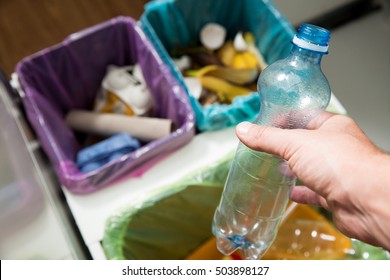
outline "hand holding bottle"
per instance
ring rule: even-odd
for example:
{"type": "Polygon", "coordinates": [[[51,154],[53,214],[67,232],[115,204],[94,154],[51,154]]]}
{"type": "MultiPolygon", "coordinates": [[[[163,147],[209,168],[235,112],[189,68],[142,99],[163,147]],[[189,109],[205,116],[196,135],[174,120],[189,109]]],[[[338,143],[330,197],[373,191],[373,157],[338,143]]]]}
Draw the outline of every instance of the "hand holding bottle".
{"type": "Polygon", "coordinates": [[[345,235],[390,250],[390,203],[390,156],[377,148],[351,118],[344,116],[323,112],[309,123],[308,129],[283,129],[267,126],[260,126],[246,122],[238,125],[236,131],[241,142],[251,149],[277,155],[288,161],[289,166],[293,172],[306,186],[294,186],[289,197],[296,202],[320,205],[332,212],[335,224],[345,235]]]}
{"type": "MultiPolygon", "coordinates": [[[[265,152],[253,151],[240,142],[237,149],[229,171],[220,202],[216,210],[212,226],[213,233],[216,237],[218,250],[227,255],[241,248],[246,259],[258,259],[262,257],[274,241],[288,204],[291,187],[295,185],[296,177],[291,173],[286,172],[288,164],[284,159],[265,152]]],[[[262,71],[257,84],[261,102],[261,108],[255,124],[288,129],[306,128],[309,122],[327,107],[331,94],[330,86],[321,68],[321,59],[328,51],[328,44],[330,37],[330,32],[323,28],[308,24],[302,24],[292,41],[293,47],[288,56],[271,64],[262,71]]]]}

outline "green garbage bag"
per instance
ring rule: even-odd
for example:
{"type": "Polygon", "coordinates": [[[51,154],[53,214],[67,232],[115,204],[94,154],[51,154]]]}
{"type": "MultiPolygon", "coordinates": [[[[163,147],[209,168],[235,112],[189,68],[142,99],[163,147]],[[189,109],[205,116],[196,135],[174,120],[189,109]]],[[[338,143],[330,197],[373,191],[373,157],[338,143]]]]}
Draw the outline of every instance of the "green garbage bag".
{"type": "MultiPolygon", "coordinates": [[[[107,259],[149,260],[186,259],[203,246],[212,238],[211,226],[214,213],[219,201],[233,156],[229,154],[226,158],[190,174],[174,184],[162,188],[145,196],[139,201],[134,201],[125,208],[113,214],[106,222],[105,231],[102,243],[107,259]]],[[[372,260],[379,259],[390,259],[390,253],[380,248],[374,247],[357,240],[352,240],[352,247],[345,251],[345,259],[368,259],[372,260]]],[[[331,221],[332,217],[324,214],[324,209],[317,209],[320,215],[325,216],[331,221]]],[[[313,230],[317,227],[320,220],[313,220],[313,230]]],[[[296,242],[295,236],[291,234],[291,243],[296,242]]],[[[288,237],[284,236],[281,241],[285,243],[288,237]]],[[[312,240],[313,245],[317,241],[321,244],[320,240],[312,240]]],[[[299,220],[298,222],[308,222],[310,220],[299,220]]]]}
{"type": "Polygon", "coordinates": [[[224,26],[227,30],[227,38],[231,39],[238,31],[243,30],[251,32],[255,37],[257,46],[268,64],[287,56],[291,48],[291,40],[296,31],[271,1],[261,0],[165,0],[157,0],[149,2],[145,7],[145,11],[140,20],[143,29],[152,42],[166,64],[186,91],[196,115],[196,125],[199,131],[217,130],[238,124],[243,121],[253,121],[260,110],[260,99],[257,93],[236,97],[230,105],[220,104],[214,104],[210,107],[202,106],[197,99],[190,94],[181,73],[174,64],[171,58],[172,50],[198,44],[198,35],[201,29],[206,23],[215,22],[224,26]]]}
{"type": "Polygon", "coordinates": [[[232,158],[230,155],[223,160],[187,176],[175,184],[162,189],[139,202],[135,202],[112,216],[107,220],[105,233],[102,243],[107,259],[131,259],[140,260],[157,259],[161,260],[168,259],[184,259],[212,236],[211,229],[211,222],[216,208],[219,202],[232,158]]]}

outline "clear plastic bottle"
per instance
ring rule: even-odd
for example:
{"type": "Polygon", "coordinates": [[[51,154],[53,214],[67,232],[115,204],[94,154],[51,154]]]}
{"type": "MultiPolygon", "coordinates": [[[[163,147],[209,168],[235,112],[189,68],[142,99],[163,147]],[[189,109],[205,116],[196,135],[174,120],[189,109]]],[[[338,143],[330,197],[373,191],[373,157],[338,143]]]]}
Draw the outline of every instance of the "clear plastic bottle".
{"type": "MultiPolygon", "coordinates": [[[[216,237],[218,249],[227,256],[238,248],[242,249],[245,259],[258,259],[262,257],[274,240],[289,200],[290,187],[296,183],[296,177],[289,172],[288,163],[279,157],[273,155],[252,150],[240,143],[231,166],[220,203],[214,215],[213,228],[213,233],[216,237]]],[[[308,24],[302,24],[292,41],[293,47],[289,56],[270,65],[262,72],[258,80],[258,90],[262,103],[259,115],[255,123],[287,129],[306,128],[309,121],[326,108],[330,100],[331,92],[328,82],[321,69],[320,65],[323,54],[327,54],[330,32],[323,28],[308,24]]]]}

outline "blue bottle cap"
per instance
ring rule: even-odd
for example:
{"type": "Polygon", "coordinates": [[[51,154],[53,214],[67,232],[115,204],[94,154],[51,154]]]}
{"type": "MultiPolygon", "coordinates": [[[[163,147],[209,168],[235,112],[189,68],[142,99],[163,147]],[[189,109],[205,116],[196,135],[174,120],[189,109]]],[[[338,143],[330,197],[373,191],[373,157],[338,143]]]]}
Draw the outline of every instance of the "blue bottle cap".
{"type": "Polygon", "coordinates": [[[293,43],[299,47],[322,53],[328,53],[328,43],[330,39],[330,31],[324,28],[310,24],[302,24],[298,30],[298,34],[295,35],[293,39],[293,43]]]}

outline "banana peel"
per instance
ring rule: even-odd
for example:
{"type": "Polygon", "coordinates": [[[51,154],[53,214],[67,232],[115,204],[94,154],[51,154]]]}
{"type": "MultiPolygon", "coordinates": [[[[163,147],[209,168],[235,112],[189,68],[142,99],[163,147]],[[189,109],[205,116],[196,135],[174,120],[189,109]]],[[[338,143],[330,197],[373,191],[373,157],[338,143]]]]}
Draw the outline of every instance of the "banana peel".
{"type": "Polygon", "coordinates": [[[221,48],[214,52],[215,58],[220,62],[219,64],[210,59],[211,54],[200,50],[191,53],[192,59],[194,54],[198,55],[207,53],[208,65],[203,65],[207,63],[198,63],[202,68],[194,70],[187,70],[184,74],[188,77],[197,77],[201,83],[203,88],[208,91],[213,92],[214,96],[216,95],[221,103],[231,103],[236,96],[242,95],[246,95],[253,91],[253,85],[260,73],[261,65],[263,58],[260,62],[258,56],[250,48],[255,47],[254,38],[249,37],[248,44],[245,40],[245,36],[248,37],[248,33],[244,35],[240,33],[241,43],[248,47],[246,47],[239,50],[235,48],[234,43],[232,40],[227,41],[221,48]]]}
{"type": "Polygon", "coordinates": [[[255,80],[258,75],[258,68],[246,69],[237,69],[222,67],[215,65],[210,65],[202,68],[198,70],[191,70],[186,72],[187,76],[197,77],[201,83],[203,88],[217,94],[218,98],[221,103],[226,103],[230,104],[235,97],[241,95],[248,95],[251,91],[250,89],[242,86],[241,85],[248,83],[255,80]]]}
{"type": "Polygon", "coordinates": [[[223,67],[215,65],[210,65],[202,68],[198,70],[190,70],[185,73],[189,76],[197,77],[206,76],[204,75],[220,78],[237,85],[244,85],[255,82],[259,75],[259,69],[255,67],[250,68],[246,68],[240,69],[228,67],[223,67]]]}
{"type": "Polygon", "coordinates": [[[225,68],[219,67],[219,68],[211,72],[210,75],[220,78],[224,79],[229,82],[231,82],[238,85],[244,85],[255,82],[257,79],[260,73],[258,68],[247,68],[241,69],[229,68],[225,68]]]}
{"type": "Polygon", "coordinates": [[[216,92],[221,102],[226,103],[231,103],[236,96],[245,95],[249,94],[251,91],[247,88],[239,86],[234,85],[228,82],[223,79],[211,76],[200,76],[198,78],[205,89],[216,92]]]}
{"type": "Polygon", "coordinates": [[[256,55],[249,49],[252,46],[249,44],[247,44],[247,49],[243,50],[237,50],[234,46],[234,42],[228,41],[217,51],[217,56],[224,66],[231,68],[241,69],[252,68],[259,68],[259,63],[256,55]]]}
{"type": "Polygon", "coordinates": [[[239,52],[235,54],[233,58],[232,64],[231,66],[236,69],[254,69],[252,68],[258,69],[259,66],[256,55],[249,51],[242,51],[244,52],[239,52]]]}
{"type": "Polygon", "coordinates": [[[238,50],[234,47],[234,42],[230,40],[225,43],[217,52],[218,59],[222,62],[223,65],[234,68],[242,69],[255,67],[259,67],[260,72],[266,68],[267,64],[263,56],[258,49],[256,45],[255,38],[251,32],[245,32],[242,37],[246,44],[245,51],[243,48],[238,50]]]}
{"type": "Polygon", "coordinates": [[[232,41],[230,40],[229,40],[218,50],[216,54],[219,59],[222,63],[224,65],[229,67],[230,66],[233,64],[234,55],[235,55],[237,51],[235,49],[232,41]]]}

